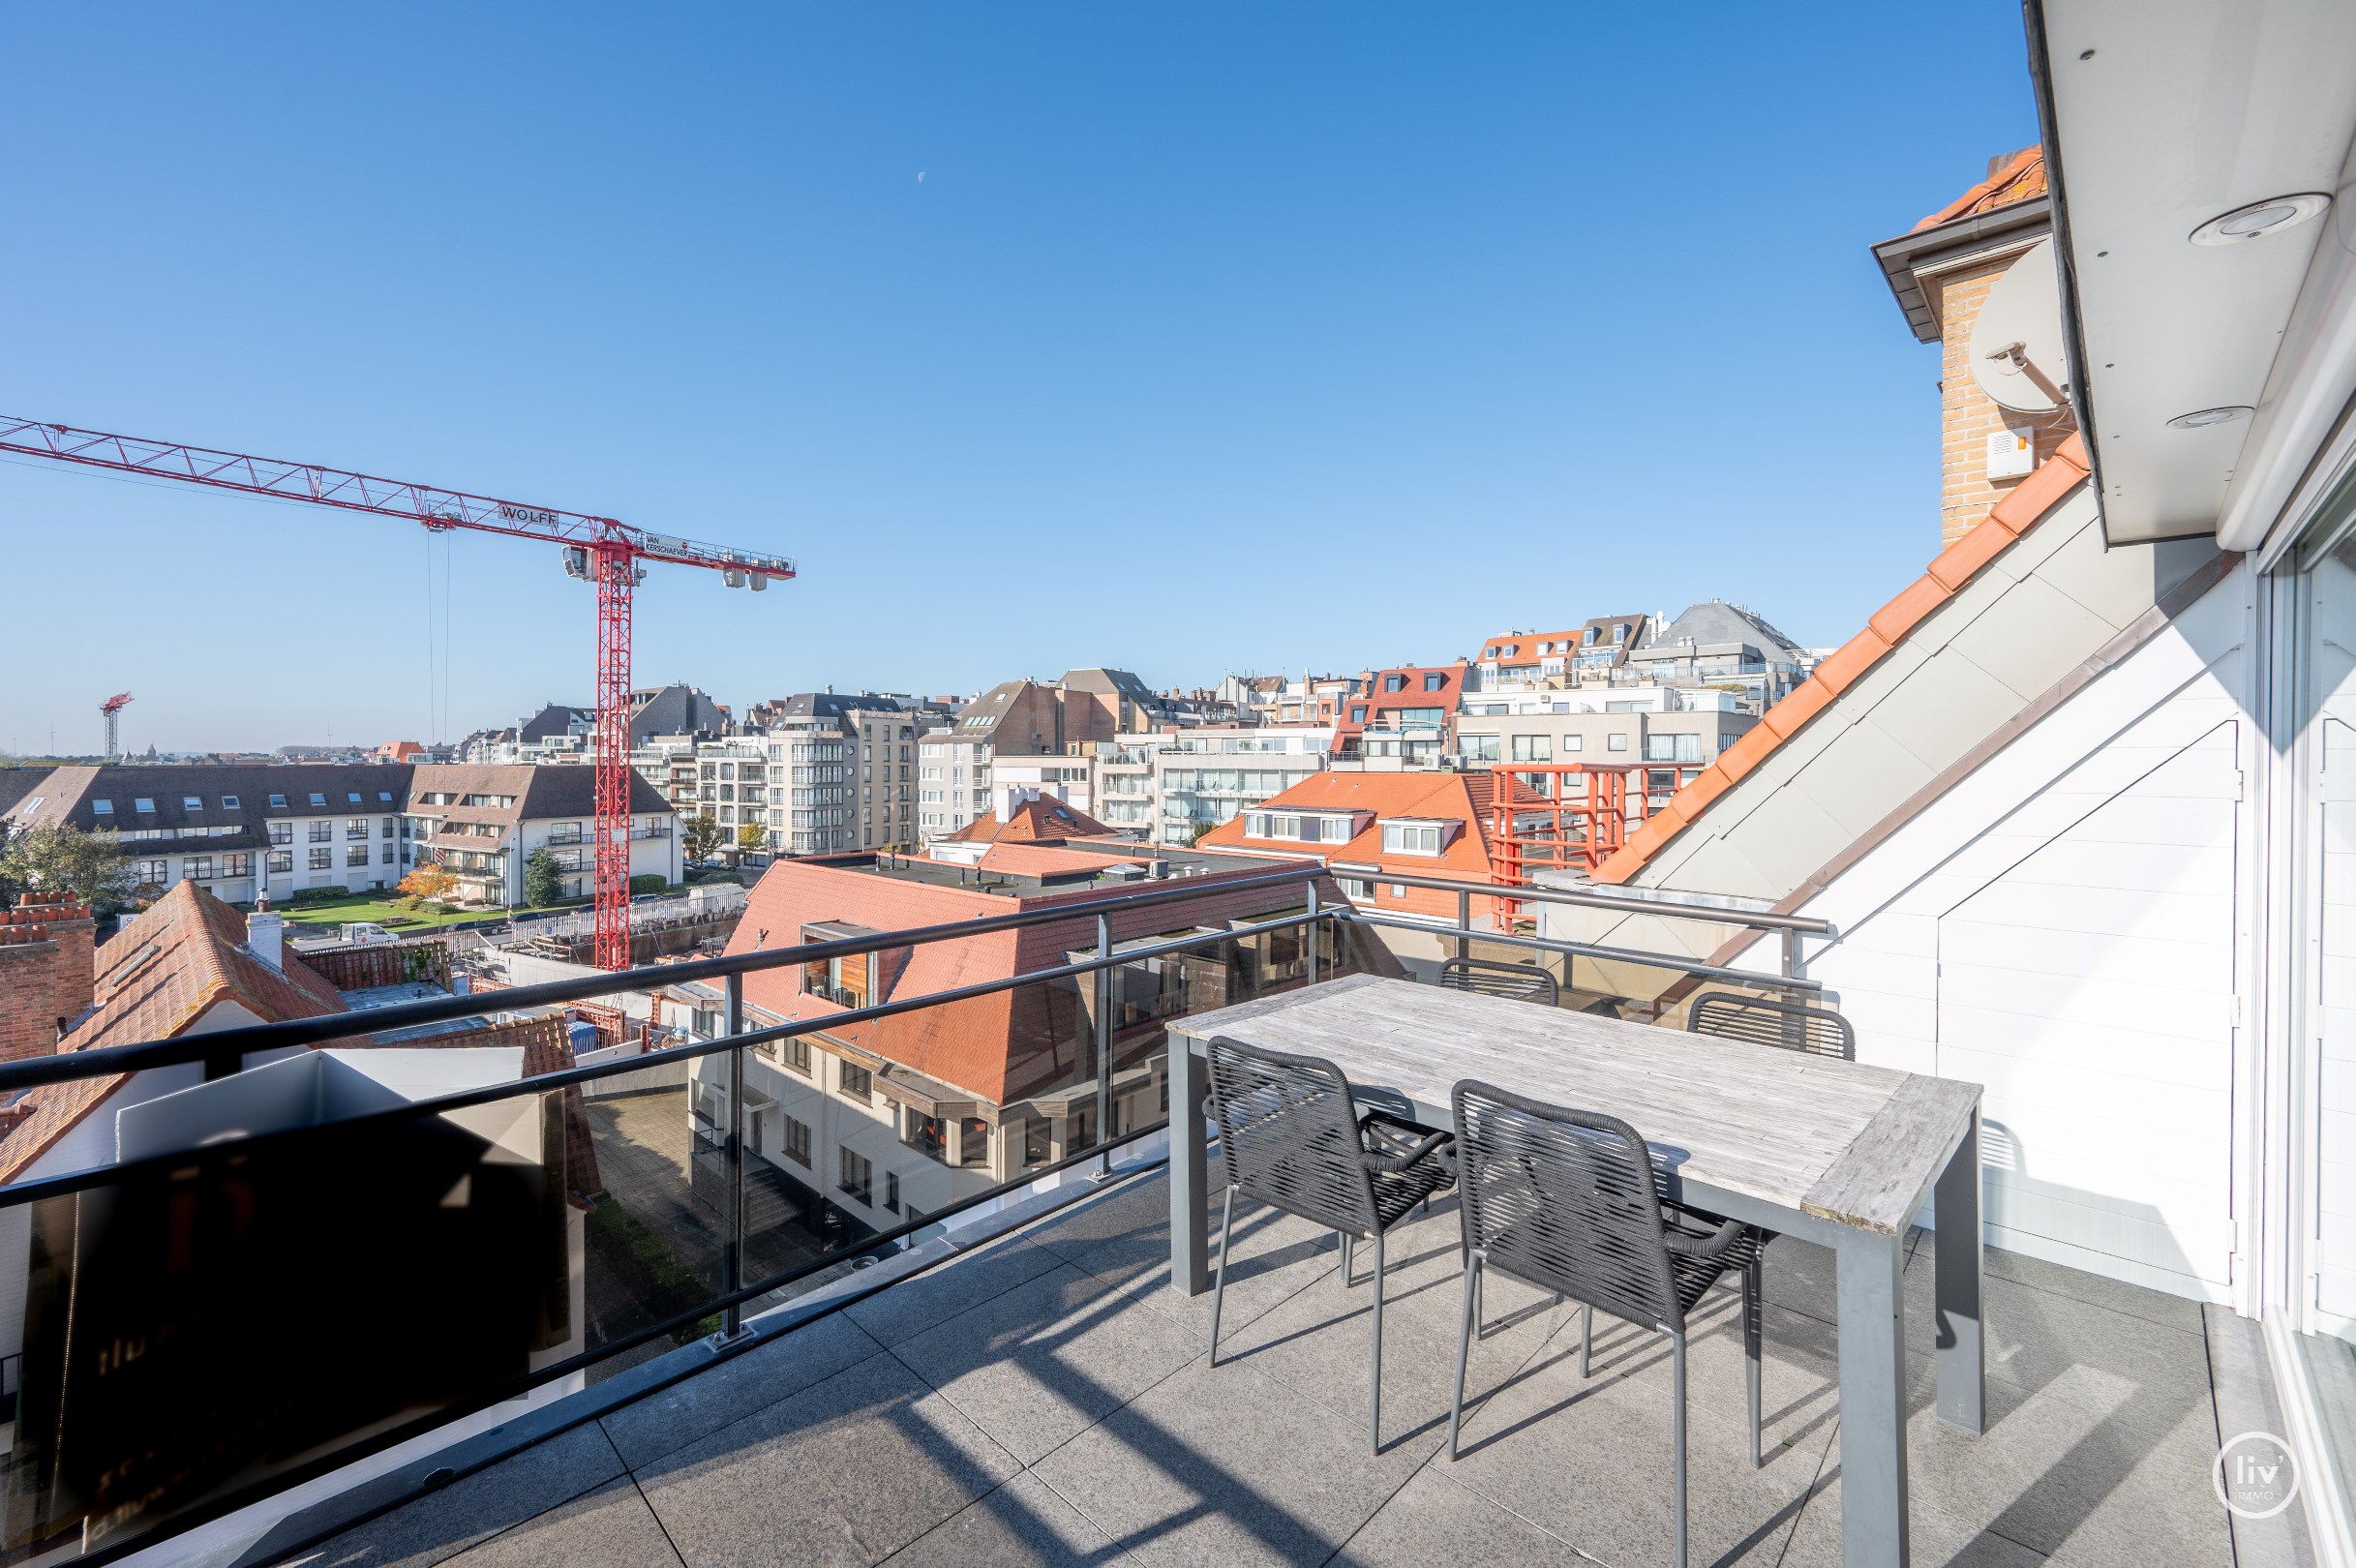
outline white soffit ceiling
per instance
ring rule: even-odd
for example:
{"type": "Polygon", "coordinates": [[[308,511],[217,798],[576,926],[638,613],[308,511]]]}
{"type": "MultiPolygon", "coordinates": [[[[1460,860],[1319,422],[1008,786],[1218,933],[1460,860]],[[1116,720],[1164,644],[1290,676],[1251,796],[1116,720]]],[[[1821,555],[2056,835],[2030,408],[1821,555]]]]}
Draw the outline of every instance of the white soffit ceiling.
{"type": "Polygon", "coordinates": [[[2044,0],[2052,99],[2108,539],[2124,543],[2212,532],[2252,422],[2249,415],[2198,429],[2170,429],[2167,421],[2200,409],[2259,406],[2300,287],[2332,214],[2235,244],[2200,247],[2188,237],[2209,220],[2265,198],[2336,189],[2356,125],[2356,4],[2348,0],[2044,0]]]}

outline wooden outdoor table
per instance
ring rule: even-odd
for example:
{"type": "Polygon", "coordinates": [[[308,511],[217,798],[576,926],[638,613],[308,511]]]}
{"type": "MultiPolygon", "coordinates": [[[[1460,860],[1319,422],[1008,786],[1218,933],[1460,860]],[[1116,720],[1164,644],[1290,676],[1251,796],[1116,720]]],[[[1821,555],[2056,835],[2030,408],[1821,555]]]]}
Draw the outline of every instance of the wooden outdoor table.
{"type": "Polygon", "coordinates": [[[1978,1086],[1377,977],[1354,976],[1170,1022],[1172,1287],[1193,1295],[1210,1288],[1204,1046],[1212,1037],[1333,1060],[1355,1085],[1403,1096],[1428,1124],[1448,1125],[1455,1082],[1476,1077],[1535,1099],[1619,1116],[1646,1136],[1676,1200],[1830,1248],[1836,1254],[1844,1563],[1860,1568],[1909,1562],[1902,1266],[1909,1224],[1934,1188],[1937,1407],[1941,1419],[1977,1436],[1983,1423],[1978,1086]]]}

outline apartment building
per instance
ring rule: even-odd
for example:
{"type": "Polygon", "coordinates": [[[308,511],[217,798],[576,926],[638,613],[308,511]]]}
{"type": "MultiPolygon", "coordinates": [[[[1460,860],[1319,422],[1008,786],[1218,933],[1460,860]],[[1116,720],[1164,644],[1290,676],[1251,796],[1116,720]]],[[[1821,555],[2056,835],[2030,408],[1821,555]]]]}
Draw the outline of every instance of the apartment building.
{"type": "Polygon", "coordinates": [[[47,769],[0,818],[15,829],[51,825],[116,835],[131,861],[136,885],[151,898],[186,881],[230,902],[251,902],[263,890],[282,900],[298,889],[341,888],[358,891],[391,888],[404,873],[401,829],[416,767],[397,764],[159,766],[127,764],[47,769]]]}
{"type": "Polygon", "coordinates": [[[683,809],[717,821],[733,845],[743,828],[759,828],[769,852],[800,856],[913,846],[918,840],[916,746],[920,737],[947,722],[928,707],[902,709],[899,698],[872,693],[806,692],[758,705],[751,710],[765,725],[763,732],[695,743],[690,764],[665,763],[676,791],[686,771],[683,809]]]}
{"type": "Polygon", "coordinates": [[[1751,712],[1761,713],[1798,687],[1815,662],[1812,655],[1748,608],[1716,599],[1690,607],[1628,657],[1625,668],[1649,683],[1707,687],[1739,692],[1751,712]]]}
{"type": "MultiPolygon", "coordinates": [[[[1058,981],[817,1032],[755,1050],[745,1067],[747,1147],[816,1207],[823,1203],[853,1235],[917,1220],[965,1195],[1091,1146],[1098,1140],[1093,985],[1058,981]]],[[[824,941],[1101,899],[1191,878],[1207,889],[1267,869],[1263,859],[1154,849],[1130,842],[1074,838],[940,846],[951,858],[849,856],[776,862],[753,890],[729,952],[750,951],[754,945],[824,941]]],[[[1097,940],[1092,918],[746,976],[747,1021],[755,1027],[811,1018],[1069,962],[1097,940]]],[[[1209,944],[1202,956],[1146,960],[1115,974],[1113,1133],[1163,1115],[1163,1014],[1306,978],[1305,947],[1288,932],[1209,944]]],[[[1185,905],[1182,914],[1152,906],[1111,917],[1116,945],[1143,944],[1305,909],[1303,888],[1248,890],[1185,905]]],[[[699,1069],[694,1093],[719,1126],[727,1115],[725,1068],[715,1059],[699,1069]]]]}
{"type": "MultiPolygon", "coordinates": [[[[992,766],[999,757],[1065,755],[1065,707],[1061,686],[1023,679],[1004,682],[980,695],[957,714],[953,724],[923,739],[919,745],[919,829],[923,842],[950,835],[994,808],[990,792],[992,766]]],[[[1075,743],[1096,737],[1074,736],[1075,743]]]]}
{"type": "Polygon", "coordinates": [[[1083,803],[1116,830],[1174,846],[1192,845],[1208,829],[1325,769],[1332,753],[1333,732],[1329,727],[1253,725],[1121,736],[1095,749],[1091,800],[1083,803]]]}
{"type": "MultiPolygon", "coordinates": [[[[403,867],[434,865],[457,875],[462,899],[501,908],[525,904],[525,860],[541,848],[553,854],[561,874],[563,897],[586,897],[594,890],[594,769],[581,765],[501,766],[431,765],[414,768],[404,817],[403,867]]],[[[673,805],[636,771],[631,772],[630,875],[662,875],[672,885],[682,879],[681,851],[673,805]]]]}
{"type": "Polygon", "coordinates": [[[1629,654],[1645,645],[1660,624],[1656,618],[1639,614],[1595,618],[1575,628],[1553,631],[1511,631],[1486,641],[1473,668],[1472,687],[1484,692],[1543,689],[1567,683],[1609,679],[1625,670],[1629,654]]]}
{"type": "MultiPolygon", "coordinates": [[[[1321,771],[1214,828],[1199,840],[1202,851],[1258,857],[1315,858],[1338,872],[1342,891],[1364,909],[1452,925],[1458,915],[1457,895],[1385,880],[1382,872],[1482,883],[1497,881],[1493,816],[1499,787],[1514,789],[1513,800],[1538,799],[1486,771],[1321,771]]],[[[1475,928],[1495,926],[1496,900],[1481,897],[1472,902],[1475,928]]]]}
{"type": "Polygon", "coordinates": [[[1281,675],[1245,676],[1227,675],[1210,694],[1219,703],[1233,711],[1233,723],[1248,725],[1279,722],[1279,715],[1287,680],[1281,675]]]}
{"type": "Polygon", "coordinates": [[[1338,696],[1329,721],[1334,731],[1333,757],[1338,764],[1388,770],[1436,768],[1453,748],[1454,719],[1472,667],[1461,660],[1446,666],[1394,668],[1365,672],[1348,683],[1347,690],[1338,696]]]}
{"type": "Polygon", "coordinates": [[[1458,760],[1467,771],[1515,763],[1581,763],[1603,766],[1646,765],[1642,787],[1650,807],[1658,807],[1760,722],[1734,692],[1650,686],[1610,689],[1606,698],[1595,690],[1468,700],[1458,719],[1458,760]]]}

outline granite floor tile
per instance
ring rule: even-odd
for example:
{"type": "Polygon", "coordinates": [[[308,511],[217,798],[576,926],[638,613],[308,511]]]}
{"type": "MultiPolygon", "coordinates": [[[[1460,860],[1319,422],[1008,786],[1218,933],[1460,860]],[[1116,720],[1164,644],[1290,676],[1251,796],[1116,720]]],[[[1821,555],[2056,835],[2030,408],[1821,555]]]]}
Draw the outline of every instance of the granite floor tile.
{"type": "Polygon", "coordinates": [[[931,1328],[991,1297],[1065,1264],[1065,1259],[1056,1251],[1037,1245],[1028,1236],[1015,1236],[958,1256],[847,1309],[846,1314],[880,1344],[890,1346],[931,1328]]]}
{"type": "MultiPolygon", "coordinates": [[[[1353,1272],[1356,1281],[1344,1290],[1340,1274],[1330,1272],[1244,1326],[1222,1332],[1221,1360],[1249,1366],[1288,1384],[1346,1419],[1364,1420],[1369,1398],[1373,1283],[1371,1247],[1359,1246],[1353,1272]]],[[[1444,1249],[1412,1250],[1418,1226],[1409,1226],[1390,1239],[1407,1259],[1385,1272],[1383,1395],[1385,1441],[1441,1430],[1449,1414],[1463,1311],[1463,1278],[1453,1238],[1444,1249]]],[[[1494,1274],[1484,1288],[1484,1329],[1468,1355],[1467,1401],[1475,1403],[1530,1359],[1577,1309],[1556,1306],[1552,1295],[1494,1274]]]]}
{"type": "Polygon", "coordinates": [[[428,1568],[623,1475],[622,1460],[597,1424],[587,1422],[331,1539],[310,1559],[315,1568],[428,1568]]]}
{"type": "Polygon", "coordinates": [[[1431,1443],[1396,1444],[1379,1456],[1369,1455],[1364,1422],[1343,1419],[1272,1378],[1232,1364],[1213,1369],[1199,1361],[1118,1409],[1034,1466],[1035,1473],[1143,1563],[1227,1568],[1245,1564],[1321,1563],[1339,1550],[1409,1478],[1432,1450],[1431,1443]]]}
{"type": "Polygon", "coordinates": [[[640,1487],[688,1568],[806,1563],[865,1568],[908,1545],[1016,1473],[1016,1462],[890,1354],[879,1354],[639,1469],[640,1487]]]}
{"type": "MultiPolygon", "coordinates": [[[[1459,1460],[1435,1462],[1451,1477],[1595,1557],[1627,1568],[1669,1561],[1674,1525],[1672,1402],[1666,1391],[1626,1375],[1578,1376],[1576,1332],[1558,1332],[1538,1361],[1497,1392],[1465,1424],[1459,1460]]],[[[1689,1536],[1693,1562],[1773,1565],[1792,1531],[1830,1436],[1770,1452],[1760,1470],[1749,1465],[1746,1424],[1696,1401],[1688,1410],[1689,1536]]]]}
{"type": "Polygon", "coordinates": [[[1435,1563],[1465,1562],[1519,1568],[1589,1568],[1576,1550],[1493,1501],[1444,1476],[1436,1466],[1426,1465],[1376,1512],[1330,1561],[1329,1568],[1429,1568],[1435,1563]]]}
{"type": "MultiPolygon", "coordinates": [[[[2114,1373],[2076,1366],[2035,1392],[1990,1383],[1987,1432],[1975,1439],[1940,1422],[1930,1404],[1931,1368],[1918,1360],[1909,1384],[1916,1398],[1907,1432],[1910,1503],[1918,1560],[2010,1562],[2023,1553],[2088,1564],[2168,1564],[2172,1568],[2221,1568],[2234,1561],[2225,1514],[2209,1490],[2207,1465],[2216,1453],[2213,1420],[2205,1408],[2174,1406],[2114,1373]]],[[[1788,1562],[1794,1568],[1838,1561],[1839,1445],[1837,1437],[1788,1562]]]]}
{"type": "Polygon", "coordinates": [[[1067,1263],[1055,1268],[896,1345],[892,1352],[1022,1462],[1032,1463],[1114,1408],[1170,1374],[1200,1351],[1185,1324],[1151,1310],[1106,1282],[1067,1263]]]}
{"type": "Polygon", "coordinates": [[[466,1568],[579,1568],[582,1563],[595,1563],[601,1568],[680,1568],[680,1558],[634,1483],[624,1477],[515,1526],[449,1560],[466,1568]]]}
{"type": "Polygon", "coordinates": [[[977,1500],[888,1560],[892,1568],[1074,1568],[1118,1562],[1125,1556],[1107,1536],[1037,1478],[1025,1471],[977,1500]]]}
{"type": "Polygon", "coordinates": [[[732,1357],[716,1358],[709,1369],[610,1413],[602,1424],[625,1462],[634,1469],[875,1355],[884,1347],[839,1312],[732,1357]]]}

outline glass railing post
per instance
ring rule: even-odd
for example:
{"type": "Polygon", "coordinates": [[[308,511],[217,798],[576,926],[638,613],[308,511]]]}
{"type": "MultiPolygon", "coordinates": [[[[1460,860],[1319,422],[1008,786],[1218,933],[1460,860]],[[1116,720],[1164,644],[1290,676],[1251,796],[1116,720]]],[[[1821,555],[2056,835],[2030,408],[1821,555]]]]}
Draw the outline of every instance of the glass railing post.
{"type": "MultiPolygon", "coordinates": [[[[725,1202],[721,1294],[733,1295],[742,1283],[744,1188],[743,1152],[744,1055],[740,1046],[727,1052],[729,1127],[725,1147],[725,1202]]],[[[735,972],[725,977],[725,1032],[732,1040],[743,1034],[743,974],[735,972]]],[[[740,1304],[731,1301],[723,1310],[719,1338],[724,1343],[742,1333],[740,1304]]]]}
{"type": "MultiPolygon", "coordinates": [[[[1102,1179],[1111,1176],[1109,1141],[1111,1134],[1111,1072],[1113,972],[1109,964],[1096,971],[1094,1033],[1097,1075],[1097,1101],[1096,1133],[1099,1145],[1105,1145],[1100,1157],[1098,1176],[1102,1179]]],[[[1097,919],[1097,957],[1108,960],[1113,953],[1109,915],[1100,912],[1097,919]]]]}
{"type": "Polygon", "coordinates": [[[1321,934],[1317,883],[1313,879],[1307,885],[1307,914],[1311,917],[1302,929],[1307,945],[1307,983],[1313,986],[1319,982],[1318,950],[1321,934]]]}

